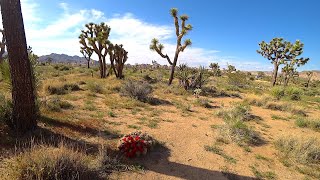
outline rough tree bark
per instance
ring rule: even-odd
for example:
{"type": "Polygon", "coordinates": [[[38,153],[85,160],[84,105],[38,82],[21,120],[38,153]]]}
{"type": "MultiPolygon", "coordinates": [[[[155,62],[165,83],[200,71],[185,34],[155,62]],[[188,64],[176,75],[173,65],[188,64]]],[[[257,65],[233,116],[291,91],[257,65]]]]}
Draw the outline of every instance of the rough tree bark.
{"type": "Polygon", "coordinates": [[[28,131],[35,129],[37,125],[37,114],[35,102],[34,86],[32,78],[33,78],[31,64],[28,57],[26,40],[23,19],[22,15],[21,8],[20,0],[0,0],[1,12],[2,13],[3,25],[5,32],[9,61],[11,75],[12,81],[12,92],[13,110],[11,123],[9,123],[13,129],[18,133],[16,134],[22,134],[28,131]]]}
{"type": "Polygon", "coordinates": [[[272,86],[275,86],[276,84],[276,83],[278,72],[279,65],[276,63],[274,63],[274,69],[272,81],[272,86]]]}

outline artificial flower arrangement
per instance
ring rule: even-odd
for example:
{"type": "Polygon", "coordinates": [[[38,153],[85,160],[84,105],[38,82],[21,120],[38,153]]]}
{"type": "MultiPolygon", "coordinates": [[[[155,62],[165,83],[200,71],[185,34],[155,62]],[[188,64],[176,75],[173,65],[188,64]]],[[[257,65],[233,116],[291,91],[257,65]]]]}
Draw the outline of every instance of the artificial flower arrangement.
{"type": "Polygon", "coordinates": [[[140,131],[136,132],[134,132],[127,135],[126,135],[120,139],[120,142],[118,147],[120,151],[121,152],[127,157],[129,158],[138,157],[141,155],[145,155],[156,143],[156,142],[151,136],[146,133],[143,133],[140,131]]]}

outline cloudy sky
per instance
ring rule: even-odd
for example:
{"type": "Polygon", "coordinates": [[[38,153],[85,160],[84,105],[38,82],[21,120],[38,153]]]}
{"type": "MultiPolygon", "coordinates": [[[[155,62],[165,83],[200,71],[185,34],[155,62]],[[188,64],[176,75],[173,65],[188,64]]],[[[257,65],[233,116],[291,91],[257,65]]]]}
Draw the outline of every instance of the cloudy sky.
{"type": "Polygon", "coordinates": [[[272,70],[272,64],[255,52],[261,40],[269,41],[274,37],[282,37],[290,41],[301,40],[305,45],[304,56],[311,59],[309,63],[299,70],[320,69],[320,34],[320,13],[317,9],[320,5],[318,0],[299,1],[295,0],[284,0],[280,2],[276,0],[263,1],[257,0],[228,0],[222,1],[196,0],[134,0],[93,0],[89,1],[67,0],[21,0],[26,33],[28,45],[32,46],[36,54],[43,55],[54,53],[62,53],[70,55],[80,55],[78,37],[85,24],[91,22],[99,23],[106,22],[111,28],[110,40],[114,43],[121,43],[129,53],[129,63],[150,63],[155,60],[162,64],[167,64],[166,60],[161,58],[158,54],[149,50],[150,40],[155,37],[159,39],[165,46],[164,52],[173,58],[175,46],[175,36],[172,17],[168,14],[171,7],[177,7],[180,14],[187,14],[191,17],[188,22],[195,27],[186,37],[192,39],[193,43],[192,47],[185,50],[180,56],[179,62],[195,66],[202,65],[207,66],[212,62],[217,62],[223,67],[229,63],[235,65],[238,69],[247,70],[272,70]]]}

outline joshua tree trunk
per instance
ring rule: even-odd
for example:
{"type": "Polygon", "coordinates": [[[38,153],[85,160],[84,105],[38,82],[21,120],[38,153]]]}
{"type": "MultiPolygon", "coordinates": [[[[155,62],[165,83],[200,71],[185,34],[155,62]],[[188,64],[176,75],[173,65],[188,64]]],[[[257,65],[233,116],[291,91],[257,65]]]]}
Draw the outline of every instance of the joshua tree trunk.
{"type": "Polygon", "coordinates": [[[284,77],[284,86],[287,86],[289,81],[289,77],[288,74],[285,74],[284,77]]]}
{"type": "Polygon", "coordinates": [[[276,84],[278,72],[278,67],[279,69],[278,63],[275,62],[274,65],[274,69],[272,81],[272,86],[275,86],[276,84]]]}
{"type": "MultiPolygon", "coordinates": [[[[178,48],[180,47],[178,45],[177,47],[177,51],[176,51],[173,63],[171,67],[170,77],[169,80],[168,85],[171,85],[174,78],[175,67],[176,67],[177,62],[179,54],[178,48]]],[[[178,43],[179,45],[179,42],[178,43]]]]}
{"type": "Polygon", "coordinates": [[[308,89],[311,79],[312,78],[308,78],[308,80],[306,86],[308,89]]]}
{"type": "Polygon", "coordinates": [[[20,0],[1,0],[0,2],[3,22],[3,26],[5,30],[5,34],[7,45],[9,60],[10,69],[12,81],[12,96],[13,106],[12,121],[8,123],[18,134],[22,134],[28,131],[36,128],[37,124],[36,120],[37,118],[37,113],[36,109],[33,79],[31,64],[28,57],[26,40],[23,19],[22,15],[21,8],[20,0]]]}
{"type": "Polygon", "coordinates": [[[90,69],[90,58],[87,62],[87,68],[90,69]]]}
{"type": "Polygon", "coordinates": [[[100,67],[99,66],[100,72],[100,78],[103,78],[103,66],[102,59],[103,58],[99,57],[99,61],[100,67]]]}

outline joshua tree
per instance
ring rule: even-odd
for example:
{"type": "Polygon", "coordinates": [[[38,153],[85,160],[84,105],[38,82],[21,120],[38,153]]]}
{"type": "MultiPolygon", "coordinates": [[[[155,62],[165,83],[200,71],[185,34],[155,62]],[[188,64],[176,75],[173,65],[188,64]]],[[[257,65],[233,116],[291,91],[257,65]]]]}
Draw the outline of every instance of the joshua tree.
{"type": "Polygon", "coordinates": [[[307,82],[306,87],[309,87],[309,85],[311,81],[311,79],[313,75],[313,71],[307,71],[306,73],[308,78],[307,82]]]}
{"type": "Polygon", "coordinates": [[[210,63],[209,67],[212,69],[214,77],[215,76],[221,76],[221,72],[220,67],[218,64],[219,63],[210,63]]]}
{"type": "Polygon", "coordinates": [[[227,72],[230,73],[237,71],[236,70],[235,66],[231,65],[228,64],[227,69],[228,67],[227,72]]]}
{"type": "Polygon", "coordinates": [[[4,34],[4,30],[0,29],[0,34],[2,37],[1,41],[0,42],[0,64],[1,64],[3,60],[3,56],[5,52],[5,48],[6,42],[4,34]]]}
{"type": "Polygon", "coordinates": [[[82,32],[80,36],[79,36],[81,47],[81,49],[85,49],[89,52],[90,51],[94,52],[98,55],[100,66],[100,77],[102,78],[106,78],[106,57],[108,53],[109,44],[110,44],[109,40],[108,40],[111,29],[109,26],[103,23],[99,24],[90,23],[85,25],[85,26],[87,30],[82,30],[82,32]]]}
{"type": "Polygon", "coordinates": [[[186,25],[186,21],[189,19],[188,15],[184,15],[180,16],[181,24],[181,28],[180,28],[178,16],[178,11],[176,8],[172,8],[170,11],[171,14],[174,19],[174,22],[176,31],[177,41],[175,55],[173,60],[172,62],[170,58],[166,53],[166,55],[162,52],[164,45],[160,43],[159,42],[158,40],[154,38],[151,42],[150,49],[157,52],[162,58],[166,58],[168,62],[171,66],[171,71],[169,81],[169,83],[167,84],[171,85],[174,77],[175,66],[176,67],[179,55],[179,53],[185,51],[186,47],[191,46],[192,43],[190,39],[185,40],[183,46],[182,43],[182,39],[188,32],[192,30],[192,26],[190,24],[186,25]]]}
{"type": "Polygon", "coordinates": [[[113,70],[117,78],[121,79],[125,76],[123,76],[123,71],[124,65],[128,58],[128,52],[124,50],[122,43],[121,45],[117,45],[117,44],[113,46],[111,43],[109,47],[109,51],[111,67],[113,70]]]}
{"type": "Polygon", "coordinates": [[[274,64],[274,68],[272,82],[272,87],[276,84],[279,66],[282,64],[296,64],[299,66],[304,64],[309,60],[308,58],[304,59],[305,58],[295,59],[302,54],[304,45],[298,40],[293,44],[287,41],[284,41],[283,38],[275,38],[270,41],[270,43],[267,43],[263,41],[259,44],[260,48],[257,52],[258,53],[262,55],[264,57],[271,61],[272,64],[274,64]]]}
{"type": "Polygon", "coordinates": [[[92,53],[93,55],[93,50],[88,48],[81,47],[80,53],[81,52],[82,53],[84,57],[87,61],[87,68],[89,69],[90,68],[90,64],[92,53]]]}
{"type": "Polygon", "coordinates": [[[8,125],[15,130],[17,134],[22,134],[28,131],[36,128],[37,122],[37,113],[35,101],[34,87],[32,71],[31,64],[28,57],[27,46],[24,27],[23,18],[22,16],[20,0],[1,0],[0,3],[4,30],[6,39],[8,54],[11,76],[12,88],[12,92],[13,110],[11,119],[8,121],[8,125]]]}

